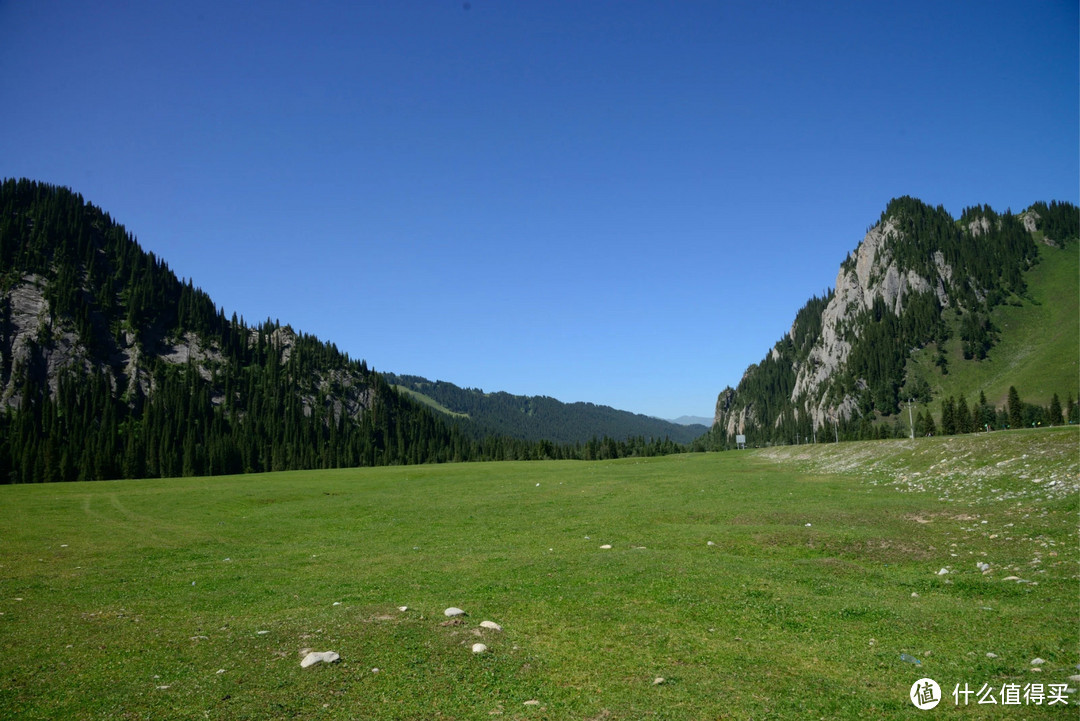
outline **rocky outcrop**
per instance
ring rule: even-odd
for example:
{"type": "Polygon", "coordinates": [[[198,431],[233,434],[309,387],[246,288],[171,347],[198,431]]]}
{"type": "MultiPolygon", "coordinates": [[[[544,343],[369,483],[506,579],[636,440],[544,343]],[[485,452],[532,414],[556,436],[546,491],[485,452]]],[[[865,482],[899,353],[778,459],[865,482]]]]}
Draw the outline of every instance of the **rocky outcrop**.
{"type": "MultiPolygon", "coordinates": [[[[51,394],[58,393],[60,378],[67,372],[89,373],[95,370],[104,371],[115,391],[118,385],[128,389],[138,388],[145,397],[152,396],[156,389],[153,375],[149,371],[156,359],[172,365],[191,366],[204,381],[213,381],[216,372],[224,370],[227,364],[222,351],[192,331],[177,337],[166,337],[154,329],[144,329],[140,335],[128,329],[115,339],[104,321],[98,323],[94,340],[97,352],[91,352],[70,321],[53,313],[48,300],[48,281],[38,275],[28,275],[0,296],[0,308],[4,309],[0,340],[0,404],[17,408],[22,400],[22,380],[29,373],[39,380],[46,380],[51,394]]],[[[365,378],[348,368],[336,368],[331,370],[313,371],[303,379],[295,379],[304,415],[311,417],[318,403],[324,403],[324,413],[336,422],[342,417],[359,418],[375,402],[375,390],[365,378]]],[[[268,342],[278,351],[282,367],[288,364],[297,340],[295,332],[287,325],[269,332],[268,342]]],[[[224,389],[212,386],[210,399],[215,406],[225,401],[224,389]]],[[[252,328],[251,339],[254,343],[260,331],[252,328]]]]}
{"type": "Polygon", "coordinates": [[[56,394],[60,375],[69,368],[81,368],[89,370],[92,366],[87,351],[80,343],[73,329],[61,319],[54,318],[45,295],[46,280],[36,275],[27,275],[5,295],[7,310],[6,331],[0,339],[2,344],[3,372],[0,376],[0,402],[17,408],[21,401],[21,380],[27,373],[47,380],[52,393],[56,394]]]}

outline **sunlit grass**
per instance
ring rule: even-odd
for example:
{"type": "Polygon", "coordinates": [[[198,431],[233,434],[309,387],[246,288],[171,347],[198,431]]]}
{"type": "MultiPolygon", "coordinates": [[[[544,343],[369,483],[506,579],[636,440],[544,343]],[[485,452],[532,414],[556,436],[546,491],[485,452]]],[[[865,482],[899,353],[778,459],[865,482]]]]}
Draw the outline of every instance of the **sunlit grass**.
{"type": "MultiPolygon", "coordinates": [[[[637,718],[900,717],[915,711],[907,697],[912,682],[929,675],[950,693],[956,683],[1065,682],[1078,662],[1077,429],[1047,432],[831,446],[600,462],[490,463],[0,488],[0,717],[37,718],[637,718]],[[1038,473],[1072,479],[1066,493],[1007,495],[1035,487],[1038,473]],[[987,477],[988,492],[942,500],[942,485],[987,477]],[[339,664],[300,669],[303,648],[340,652],[339,664]],[[1021,454],[1037,437],[1041,450],[991,478],[973,472],[1021,454]],[[454,604],[470,613],[462,625],[446,625],[442,610],[454,604]],[[503,633],[476,628],[486,618],[503,624],[503,633]],[[922,659],[919,668],[900,661],[901,652],[922,659]],[[1040,673],[1029,670],[1035,656],[1048,660],[1040,673]],[[487,654],[470,653],[477,640],[490,646],[487,654]],[[907,481],[933,477],[920,488],[907,481]]],[[[970,706],[969,717],[1024,718],[1061,711],[1058,707],[970,706]]]]}

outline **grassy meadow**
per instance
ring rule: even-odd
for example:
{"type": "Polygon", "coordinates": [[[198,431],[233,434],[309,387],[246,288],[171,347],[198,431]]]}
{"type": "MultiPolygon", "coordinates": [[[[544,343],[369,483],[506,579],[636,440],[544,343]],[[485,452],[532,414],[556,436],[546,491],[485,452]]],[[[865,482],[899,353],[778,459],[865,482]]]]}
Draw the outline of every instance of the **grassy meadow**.
{"type": "Polygon", "coordinates": [[[1063,406],[1069,394],[1079,401],[1077,381],[1080,376],[1080,325],[1076,322],[1080,314],[1080,256],[1075,245],[1063,250],[1039,244],[1041,262],[1025,274],[1029,296],[1017,304],[1007,304],[996,307],[990,317],[1000,335],[999,341],[990,351],[986,360],[975,362],[963,359],[959,320],[953,322],[953,337],[945,344],[944,351],[949,363],[949,373],[943,376],[934,363],[938,350],[934,343],[913,353],[910,374],[926,380],[934,392],[935,401],[930,405],[936,418],[940,419],[941,398],[966,395],[969,404],[978,401],[978,390],[982,390],[991,404],[1000,407],[1006,404],[1009,386],[1015,386],[1023,401],[1045,406],[1056,392],[1063,406]]]}
{"type": "Polygon", "coordinates": [[[495,463],[300,472],[225,477],[0,487],[0,718],[39,719],[592,719],[901,718],[919,714],[907,697],[912,683],[926,676],[939,682],[944,698],[932,713],[975,718],[1076,718],[1080,697],[1069,693],[1067,705],[955,705],[953,687],[1034,683],[1079,685],[1068,677],[1080,673],[1080,545],[1078,541],[1078,428],[972,436],[810,446],[600,462],[495,463]],[[301,669],[301,650],[338,651],[341,662],[301,669]],[[442,612],[451,605],[469,612],[461,623],[448,622],[442,612]],[[485,619],[502,624],[502,632],[477,627],[485,619]],[[483,655],[470,652],[477,641],[490,647],[483,655]]]}

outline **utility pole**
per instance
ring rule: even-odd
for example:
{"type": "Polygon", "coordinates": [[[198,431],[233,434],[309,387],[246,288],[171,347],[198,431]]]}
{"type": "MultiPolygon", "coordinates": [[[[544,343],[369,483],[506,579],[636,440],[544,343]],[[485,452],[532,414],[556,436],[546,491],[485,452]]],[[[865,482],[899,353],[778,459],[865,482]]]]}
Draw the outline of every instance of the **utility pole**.
{"type": "Polygon", "coordinates": [[[911,407],[912,405],[912,400],[913,399],[909,398],[908,405],[909,414],[910,434],[910,438],[914,440],[914,432],[911,407]]]}

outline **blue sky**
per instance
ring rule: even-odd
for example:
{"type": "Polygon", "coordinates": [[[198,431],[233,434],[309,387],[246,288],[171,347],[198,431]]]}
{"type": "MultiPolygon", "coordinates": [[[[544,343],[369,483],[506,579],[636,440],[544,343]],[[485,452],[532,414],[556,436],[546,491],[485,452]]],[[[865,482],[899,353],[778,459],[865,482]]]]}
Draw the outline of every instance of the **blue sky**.
{"type": "Polygon", "coordinates": [[[176,271],[251,323],[272,317],[320,337],[381,370],[447,380],[462,386],[588,401],[657,416],[712,415],[716,394],[764,356],[808,298],[833,285],[839,264],[895,195],[912,195],[956,213],[978,202],[1017,211],[1037,200],[1080,200],[1080,94],[1077,2],[651,2],[388,0],[365,2],[0,2],[0,174],[69,186],[112,214],[176,271]]]}

